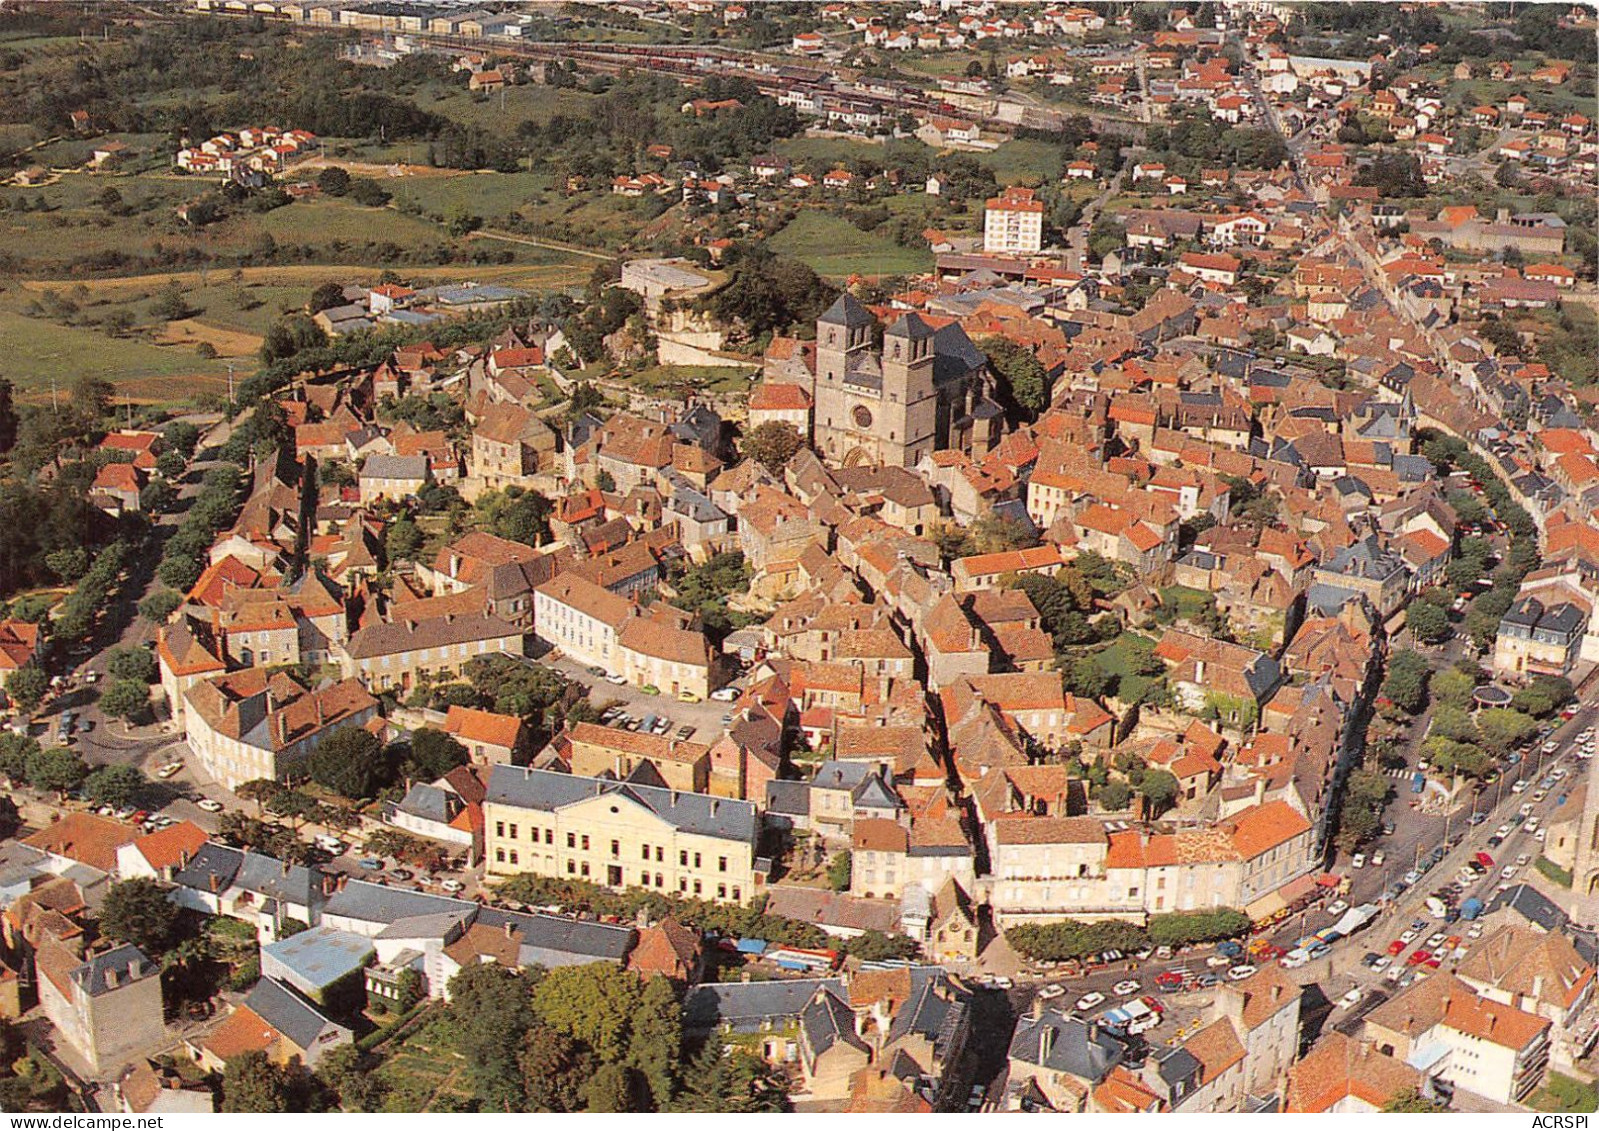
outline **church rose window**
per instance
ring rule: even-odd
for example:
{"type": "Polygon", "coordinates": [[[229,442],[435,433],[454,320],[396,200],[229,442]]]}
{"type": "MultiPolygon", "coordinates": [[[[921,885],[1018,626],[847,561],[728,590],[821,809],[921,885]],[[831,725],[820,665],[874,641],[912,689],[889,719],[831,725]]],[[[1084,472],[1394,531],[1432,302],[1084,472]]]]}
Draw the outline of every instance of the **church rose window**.
{"type": "Polygon", "coordinates": [[[859,404],[853,410],[853,419],[856,426],[863,429],[871,427],[873,419],[871,414],[868,408],[859,404]]]}

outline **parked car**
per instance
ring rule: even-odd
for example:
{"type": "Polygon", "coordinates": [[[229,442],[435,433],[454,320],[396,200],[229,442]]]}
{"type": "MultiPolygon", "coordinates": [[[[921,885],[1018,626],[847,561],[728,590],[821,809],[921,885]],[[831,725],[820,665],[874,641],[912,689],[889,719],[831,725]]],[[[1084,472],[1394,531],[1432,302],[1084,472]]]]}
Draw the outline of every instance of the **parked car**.
{"type": "Polygon", "coordinates": [[[1361,869],[1365,867],[1366,863],[1366,857],[1364,853],[1358,852],[1351,858],[1351,867],[1354,869],[1361,869]]]}
{"type": "Polygon", "coordinates": [[[1256,972],[1256,967],[1248,964],[1242,964],[1231,968],[1228,972],[1228,979],[1236,981],[1241,981],[1253,976],[1256,972]]]}
{"type": "Polygon", "coordinates": [[[1370,862],[1373,866],[1382,866],[1385,861],[1385,852],[1381,850],[1376,850],[1372,856],[1370,862]]]}
{"type": "Polygon", "coordinates": [[[221,803],[213,799],[205,798],[201,798],[196,803],[199,808],[204,811],[213,813],[222,811],[224,807],[221,803]]]}
{"type": "Polygon", "coordinates": [[[372,871],[378,871],[383,869],[384,865],[382,859],[371,857],[366,857],[359,860],[359,867],[365,870],[372,871]]]}
{"type": "Polygon", "coordinates": [[[1113,988],[1113,992],[1119,996],[1124,996],[1133,995],[1139,993],[1141,989],[1141,985],[1138,981],[1129,979],[1117,983],[1113,988]]]}
{"type": "Polygon", "coordinates": [[[1048,1001],[1065,995],[1066,989],[1063,985],[1051,984],[1041,988],[1037,995],[1040,1000],[1048,1001]]]}
{"type": "Polygon", "coordinates": [[[1357,987],[1350,990],[1337,1000],[1335,1008],[1351,1009],[1358,1004],[1363,995],[1361,990],[1357,987]]]}
{"type": "Polygon", "coordinates": [[[731,702],[736,700],[740,693],[737,688],[729,687],[725,687],[712,692],[709,697],[713,700],[720,702],[731,702]]]}

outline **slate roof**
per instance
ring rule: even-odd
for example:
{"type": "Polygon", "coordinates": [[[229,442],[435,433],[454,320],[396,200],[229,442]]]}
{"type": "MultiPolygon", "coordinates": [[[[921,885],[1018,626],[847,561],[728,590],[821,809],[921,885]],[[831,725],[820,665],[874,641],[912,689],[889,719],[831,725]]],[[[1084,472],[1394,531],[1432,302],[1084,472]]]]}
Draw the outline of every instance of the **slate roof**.
{"type": "Polygon", "coordinates": [[[190,859],[187,865],[174,873],[174,882],[180,886],[204,892],[221,891],[231,886],[242,862],[243,854],[240,850],[210,842],[201,847],[190,859]],[[218,878],[217,886],[213,890],[210,879],[213,875],[218,878]]]}
{"type": "Polygon", "coordinates": [[[679,830],[754,845],[760,828],[754,804],[706,795],[497,764],[491,774],[486,801],[549,813],[594,796],[617,795],[640,805],[679,830]]]}
{"type": "Polygon", "coordinates": [[[137,946],[124,945],[91,957],[71,972],[72,980],[90,997],[98,996],[127,985],[131,982],[158,975],[160,970],[137,946]],[[108,975],[116,974],[116,985],[112,984],[108,975]]]}
{"type": "Polygon", "coordinates": [[[822,315],[818,321],[824,324],[850,326],[873,325],[876,320],[866,308],[848,292],[844,292],[822,315]]]}
{"type": "Polygon", "coordinates": [[[846,1002],[842,1000],[835,990],[824,988],[817,991],[801,1012],[799,1020],[802,1031],[813,1055],[819,1055],[838,1044],[846,1044],[867,1052],[869,1047],[855,1031],[855,1016],[846,1002]]]}
{"type": "Polygon", "coordinates": [[[797,1018],[819,988],[841,995],[847,992],[843,978],[806,978],[744,983],[709,983],[698,986],[689,994],[684,1007],[684,1024],[688,1029],[703,1030],[726,1024],[738,1032],[758,1031],[765,1022],[783,1023],[797,1018]]]}
{"type": "Polygon", "coordinates": [[[1531,923],[1547,931],[1561,930],[1570,922],[1569,916],[1556,905],[1531,886],[1524,884],[1518,884],[1506,891],[1495,894],[1487,909],[1489,913],[1509,908],[1531,923]]]}
{"type": "Polygon", "coordinates": [[[448,824],[452,816],[449,811],[449,796],[445,791],[434,786],[423,783],[415,783],[410,789],[397,807],[399,811],[422,819],[448,824]]]}
{"type": "Polygon", "coordinates": [[[811,785],[807,782],[780,780],[772,780],[767,783],[766,798],[766,806],[767,812],[793,817],[809,817],[811,809],[810,797],[811,785]]]}
{"type": "Polygon", "coordinates": [[[428,473],[428,459],[424,456],[402,456],[374,454],[367,458],[359,474],[362,479],[380,479],[421,480],[426,478],[428,473]]]}
{"type": "Polygon", "coordinates": [[[308,1001],[289,987],[269,977],[263,977],[246,997],[243,1004],[301,1049],[308,1049],[326,1026],[331,1022],[308,1001]]]}
{"type": "Polygon", "coordinates": [[[1040,1017],[1025,1017],[1018,1022],[1009,1050],[1009,1057],[1098,1084],[1125,1057],[1125,1047],[1107,1033],[1074,1016],[1068,1016],[1058,1010],[1045,1010],[1040,1017]],[[1047,1057],[1041,1051],[1047,1031],[1054,1031],[1047,1057]]]}
{"type": "Polygon", "coordinates": [[[524,953],[532,949],[552,956],[577,955],[586,961],[621,960],[631,947],[634,935],[632,928],[549,915],[513,912],[479,905],[472,901],[385,886],[353,879],[329,898],[322,914],[361,923],[397,925],[406,920],[419,921],[407,926],[403,936],[381,931],[391,937],[417,937],[438,932],[441,938],[447,923],[441,916],[475,916],[475,922],[501,930],[507,922],[522,932],[524,953]]]}

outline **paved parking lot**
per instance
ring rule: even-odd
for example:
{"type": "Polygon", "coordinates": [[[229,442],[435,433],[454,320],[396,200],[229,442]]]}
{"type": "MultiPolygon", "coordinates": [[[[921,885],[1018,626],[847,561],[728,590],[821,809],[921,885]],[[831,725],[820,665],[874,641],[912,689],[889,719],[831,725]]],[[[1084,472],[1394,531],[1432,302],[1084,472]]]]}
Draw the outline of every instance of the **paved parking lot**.
{"type": "Polygon", "coordinates": [[[685,703],[665,694],[647,695],[640,688],[629,685],[615,685],[591,673],[585,665],[565,657],[555,660],[545,659],[534,661],[557,671],[587,689],[591,702],[600,709],[615,703],[636,720],[651,714],[665,717],[671,721],[665,736],[675,737],[679,728],[685,725],[695,727],[690,740],[710,745],[723,733],[723,719],[730,714],[733,704],[708,699],[699,703],[685,703]]]}

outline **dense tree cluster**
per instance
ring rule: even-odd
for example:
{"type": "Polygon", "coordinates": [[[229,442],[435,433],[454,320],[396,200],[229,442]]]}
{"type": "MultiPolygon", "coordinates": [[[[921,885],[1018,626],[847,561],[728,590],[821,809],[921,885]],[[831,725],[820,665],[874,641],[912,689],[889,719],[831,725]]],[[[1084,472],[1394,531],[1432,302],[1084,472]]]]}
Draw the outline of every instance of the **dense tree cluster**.
{"type": "Polygon", "coordinates": [[[1251,921],[1245,913],[1229,908],[1217,908],[1205,911],[1158,914],[1151,916],[1148,928],[1120,920],[1108,920],[1092,923],[1067,922],[1017,925],[1006,932],[1006,940],[1020,953],[1037,961],[1062,961],[1087,958],[1113,949],[1131,953],[1152,945],[1180,946],[1238,937],[1248,930],[1251,921]]]}
{"type": "Polygon", "coordinates": [[[837,291],[802,262],[777,255],[761,245],[739,245],[725,256],[730,271],[727,283],[700,301],[702,306],[723,323],[740,327],[744,336],[754,338],[767,333],[797,330],[808,333],[817,319],[837,297],[837,291]]]}
{"type": "Polygon", "coordinates": [[[692,566],[674,583],[677,591],[675,602],[678,606],[699,616],[703,626],[714,643],[719,643],[731,630],[753,622],[759,618],[728,610],[728,599],[735,594],[747,592],[753,574],[741,551],[724,551],[714,555],[703,564],[692,566]]]}
{"type": "Polygon", "coordinates": [[[207,471],[201,490],[190,505],[179,528],[166,542],[157,574],[163,583],[175,590],[186,591],[195,584],[204,568],[204,562],[216,534],[231,522],[239,504],[239,495],[243,479],[237,467],[223,466],[207,471]]]}

